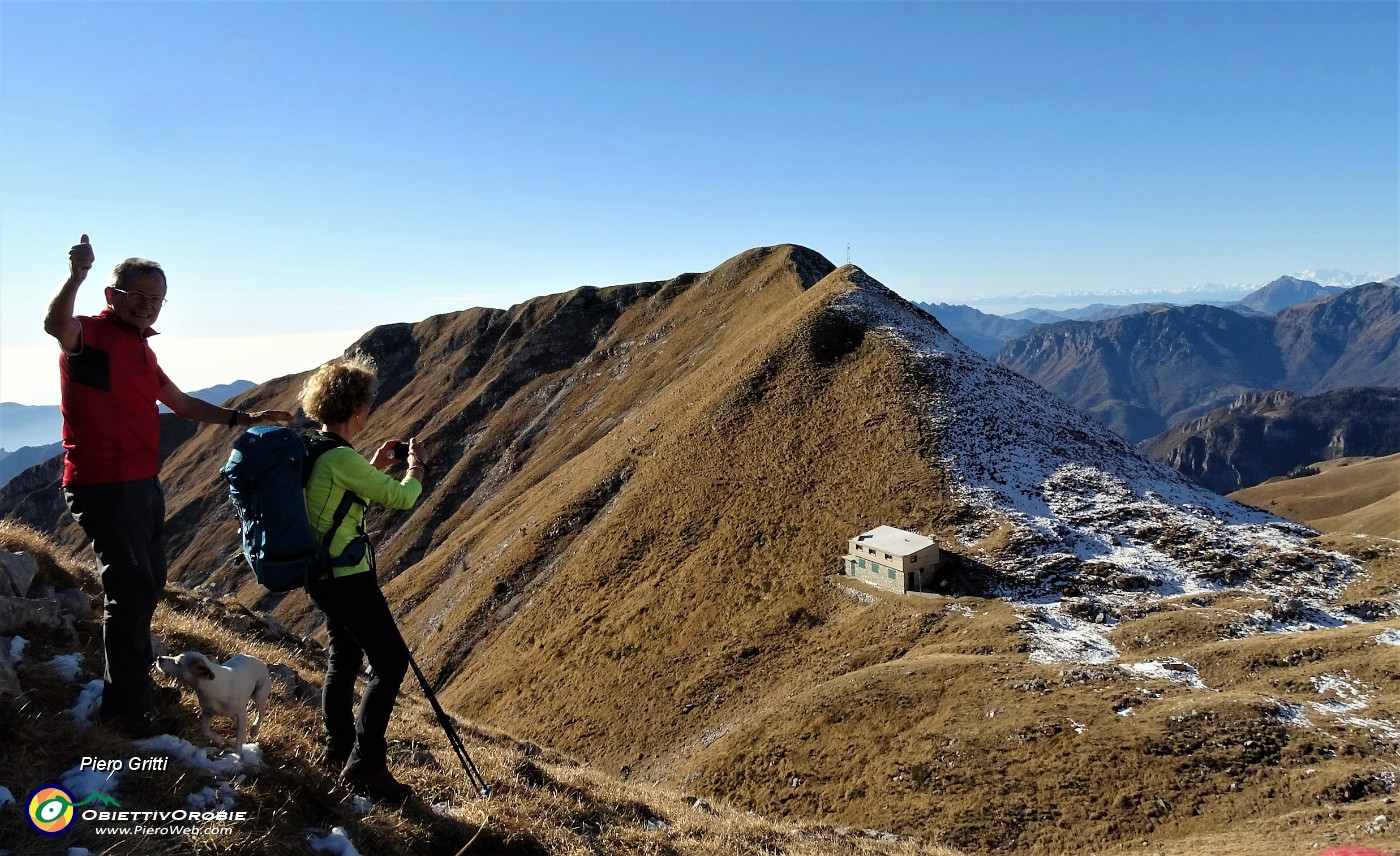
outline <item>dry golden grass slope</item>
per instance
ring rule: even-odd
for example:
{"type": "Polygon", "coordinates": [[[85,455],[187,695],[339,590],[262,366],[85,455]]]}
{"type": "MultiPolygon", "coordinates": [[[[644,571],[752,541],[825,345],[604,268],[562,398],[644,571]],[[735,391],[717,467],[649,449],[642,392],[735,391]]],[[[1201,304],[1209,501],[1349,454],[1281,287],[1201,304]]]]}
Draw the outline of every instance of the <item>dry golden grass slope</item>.
{"type": "MultiPolygon", "coordinates": [[[[242,763],[209,747],[198,731],[198,703],[189,691],[171,709],[183,723],[173,736],[135,743],[100,727],[78,725],[70,715],[83,685],[101,676],[100,626],[86,621],[78,626],[77,642],[59,635],[28,634],[18,668],[26,694],[15,703],[0,702],[0,730],[6,742],[0,757],[0,783],[16,800],[0,806],[0,852],[21,856],[82,853],[181,856],[188,854],[312,854],[336,830],[363,856],[408,854],[477,856],[635,854],[719,856],[784,853],[793,856],[959,856],[958,852],[888,835],[809,824],[773,823],[723,802],[618,779],[572,757],[469,722],[456,722],[472,759],[494,789],[487,800],[477,797],[419,690],[406,683],[390,732],[391,761],[399,777],[415,786],[415,797],[403,808],[374,806],[343,789],[315,763],[320,748],[317,708],[277,680],[253,759],[242,763]],[[227,822],[143,821],[148,830],[184,826],[198,831],[113,834],[108,824],[80,818],[63,834],[45,838],[25,820],[25,799],[34,789],[62,781],[86,756],[119,760],[174,758],[164,769],[119,772],[104,790],[118,802],[110,811],[176,812],[193,808],[206,787],[226,811],[246,812],[248,818],[227,822]],[[81,667],[73,677],[64,676],[53,658],[82,654],[81,667]],[[193,751],[230,769],[211,771],[181,756],[193,751]]],[[[321,650],[294,637],[276,639],[235,604],[200,597],[177,587],[166,594],[154,621],[155,636],[171,651],[198,650],[222,660],[240,651],[289,668],[305,681],[318,682],[325,665],[321,650]]],[[[26,528],[0,522],[0,549],[26,551],[41,558],[41,584],[81,585],[95,596],[100,589],[87,569],[58,554],[44,536],[26,528]]],[[[229,722],[216,718],[215,728],[229,734],[229,722]]]]}
{"type": "MultiPolygon", "coordinates": [[[[537,298],[508,310],[472,310],[374,330],[356,344],[380,361],[384,389],[362,446],[416,433],[434,464],[424,501],[410,512],[372,516],[387,593],[420,660],[459,715],[584,760],[619,777],[732,801],[768,816],[885,830],[971,853],[1298,853],[1351,836],[1392,847],[1400,828],[1391,821],[1400,747],[1400,661],[1394,645],[1400,566],[1394,547],[1358,539],[1319,543],[1305,530],[1194,488],[1026,380],[991,365],[949,337],[939,324],[851,266],[837,268],[810,250],[789,246],[750,250],[701,275],[537,298]],[[836,575],[847,537],[881,523],[926,532],[959,557],[960,598],[880,595],[836,575]]],[[[316,619],[303,595],[263,600],[238,561],[231,511],[216,475],[232,437],[210,425],[177,450],[165,468],[176,572],[183,583],[225,590],[309,633],[316,619]]],[[[244,405],[294,408],[298,376],[247,393],[244,405]]]]}
{"type": "Polygon", "coordinates": [[[1315,475],[1297,478],[1278,478],[1252,488],[1231,494],[1232,498],[1327,532],[1362,532],[1400,540],[1400,454],[1375,458],[1341,458],[1314,464],[1315,475]]]}

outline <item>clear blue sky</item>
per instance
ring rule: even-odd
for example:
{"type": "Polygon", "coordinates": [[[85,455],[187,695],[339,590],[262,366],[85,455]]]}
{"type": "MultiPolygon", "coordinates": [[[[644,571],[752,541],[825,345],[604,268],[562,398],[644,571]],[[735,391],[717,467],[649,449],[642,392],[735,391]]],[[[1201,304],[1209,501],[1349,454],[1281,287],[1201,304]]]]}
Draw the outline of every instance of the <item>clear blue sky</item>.
{"type": "Polygon", "coordinates": [[[793,241],[859,266],[910,299],[962,303],[1013,293],[1192,288],[1205,282],[1256,283],[1321,266],[1390,276],[1400,271],[1397,202],[1397,2],[641,3],[94,3],[0,2],[0,400],[56,402],[53,344],[39,330],[44,305],[65,274],[67,248],[88,232],[99,267],[79,298],[79,311],[98,312],[109,266],[131,254],[162,261],[172,284],[157,349],[169,374],[184,388],[308,369],[373,325],[481,305],[505,307],[536,295],[703,271],[750,247],[793,241]]]}

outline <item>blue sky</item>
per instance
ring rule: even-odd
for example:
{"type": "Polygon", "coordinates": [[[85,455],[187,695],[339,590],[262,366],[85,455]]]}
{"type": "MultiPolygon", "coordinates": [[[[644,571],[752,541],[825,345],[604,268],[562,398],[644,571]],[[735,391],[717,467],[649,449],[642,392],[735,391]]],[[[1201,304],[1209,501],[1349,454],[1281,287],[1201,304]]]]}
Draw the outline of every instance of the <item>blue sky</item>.
{"type": "Polygon", "coordinates": [[[169,374],[185,389],[310,369],[374,325],[482,305],[505,307],[540,294],[702,272],[751,247],[792,241],[860,267],[912,300],[1012,306],[1015,294],[1192,288],[1206,282],[1256,283],[1322,266],[1389,276],[1399,272],[1396,2],[463,3],[280,2],[78,3],[0,1],[0,399],[34,404],[57,401],[54,349],[39,327],[44,307],[66,271],[66,250],[85,231],[98,251],[98,269],[78,299],[80,312],[100,311],[104,272],[127,255],[158,259],[172,284],[157,349],[169,374]]]}

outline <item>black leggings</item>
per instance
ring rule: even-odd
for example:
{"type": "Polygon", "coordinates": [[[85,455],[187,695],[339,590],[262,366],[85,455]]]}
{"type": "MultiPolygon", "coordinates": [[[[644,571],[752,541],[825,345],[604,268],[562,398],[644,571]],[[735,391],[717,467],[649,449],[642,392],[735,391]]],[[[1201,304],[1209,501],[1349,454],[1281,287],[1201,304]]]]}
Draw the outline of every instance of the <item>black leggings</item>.
{"type": "Polygon", "coordinates": [[[307,586],[310,597],[325,614],[329,635],[329,657],[322,702],[328,749],[334,754],[347,755],[356,770],[371,772],[386,768],[386,731],[402,680],[408,668],[408,651],[372,570],[341,577],[311,581],[307,586]],[[353,715],[355,681],[366,657],[373,672],[359,706],[358,716],[353,715]]]}

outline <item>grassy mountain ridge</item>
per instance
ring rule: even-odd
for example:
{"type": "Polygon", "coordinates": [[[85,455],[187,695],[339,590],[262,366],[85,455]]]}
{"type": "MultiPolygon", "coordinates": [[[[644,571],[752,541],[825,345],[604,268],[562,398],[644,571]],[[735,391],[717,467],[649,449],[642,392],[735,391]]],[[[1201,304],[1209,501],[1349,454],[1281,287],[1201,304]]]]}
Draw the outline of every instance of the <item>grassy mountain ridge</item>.
{"type": "Polygon", "coordinates": [[[1310,467],[1311,474],[1293,478],[1277,478],[1231,494],[1235,498],[1324,531],[1332,533],[1364,532],[1376,536],[1400,540],[1400,453],[1377,457],[1347,457],[1321,461],[1310,467]]]}
{"type": "MultiPolygon", "coordinates": [[[[1372,575],[1301,528],[1195,488],[1036,386],[960,346],[939,323],[858,270],[791,246],[751,250],[702,275],[539,298],[508,310],[472,310],[374,330],[357,344],[378,358],[385,384],[363,446],[415,432],[430,450],[429,493],[413,511],[373,516],[387,588],[406,634],[454,710],[628,776],[721,795],[772,814],[902,831],[972,852],[1072,853],[1150,839],[1156,852],[1191,853],[1206,841],[1263,854],[1232,828],[1250,819],[1295,843],[1308,833],[1293,823],[1335,787],[1368,808],[1387,794],[1383,770],[1395,736],[1280,724],[1280,704],[1309,705],[1310,680],[1344,668],[1374,691],[1375,717],[1393,720],[1396,673],[1378,656],[1380,632],[1345,611],[1359,602],[1394,599],[1396,570],[1383,552],[1372,575]],[[953,555],[970,596],[887,596],[836,576],[846,537],[883,522],[930,533],[953,555]],[[1272,627],[1316,631],[1321,659],[1292,662],[1290,633],[1261,638],[1272,627]]],[[[258,599],[236,557],[227,502],[210,470],[227,455],[228,432],[206,426],[168,462],[177,574],[258,599]]],[[[291,409],[299,377],[249,392],[247,402],[291,409]]],[[[303,595],[275,604],[283,620],[310,633],[315,629],[303,595]]]]}

